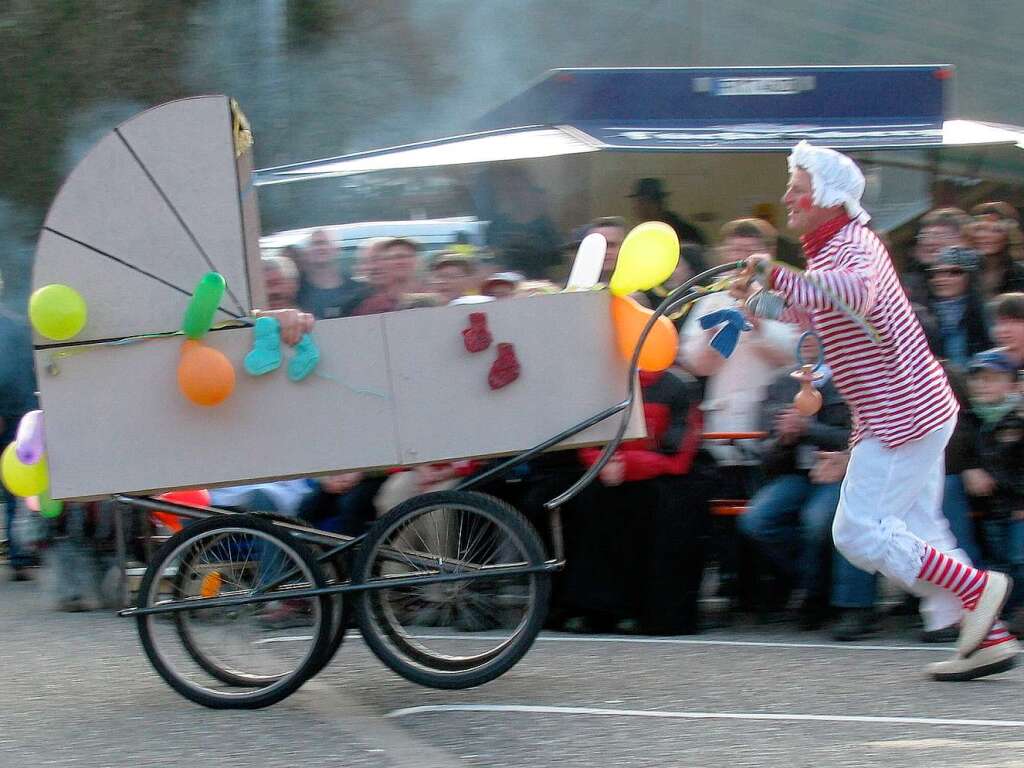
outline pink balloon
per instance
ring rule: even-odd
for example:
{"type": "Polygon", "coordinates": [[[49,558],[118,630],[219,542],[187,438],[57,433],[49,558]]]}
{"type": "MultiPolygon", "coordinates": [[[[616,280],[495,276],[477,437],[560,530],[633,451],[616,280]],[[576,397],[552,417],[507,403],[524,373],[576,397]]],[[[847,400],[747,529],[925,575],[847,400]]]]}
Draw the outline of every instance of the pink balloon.
{"type": "Polygon", "coordinates": [[[27,412],[22,418],[17,429],[15,452],[18,460],[24,464],[31,465],[36,464],[42,457],[45,450],[43,422],[43,411],[39,410],[27,412]]]}
{"type": "Polygon", "coordinates": [[[35,496],[25,498],[27,507],[31,511],[36,512],[40,512],[40,505],[39,498],[35,496]]]}

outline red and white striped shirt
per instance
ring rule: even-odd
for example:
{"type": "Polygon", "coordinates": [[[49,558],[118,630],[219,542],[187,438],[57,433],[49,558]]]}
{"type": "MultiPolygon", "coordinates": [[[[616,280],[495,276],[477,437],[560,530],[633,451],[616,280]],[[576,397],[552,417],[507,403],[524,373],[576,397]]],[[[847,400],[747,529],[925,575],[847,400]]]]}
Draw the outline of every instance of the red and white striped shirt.
{"type": "Polygon", "coordinates": [[[808,262],[807,275],[864,318],[880,334],[878,343],[825,293],[797,274],[776,266],[772,273],[773,288],[787,298],[789,305],[782,319],[792,322],[809,321],[823,342],[825,359],[831,369],[837,387],[854,413],[853,445],[869,434],[891,449],[926,435],[957,414],[959,408],[942,368],[931,353],[921,327],[902,288],[885,247],[870,229],[844,215],[827,223],[802,239],[808,262]]]}

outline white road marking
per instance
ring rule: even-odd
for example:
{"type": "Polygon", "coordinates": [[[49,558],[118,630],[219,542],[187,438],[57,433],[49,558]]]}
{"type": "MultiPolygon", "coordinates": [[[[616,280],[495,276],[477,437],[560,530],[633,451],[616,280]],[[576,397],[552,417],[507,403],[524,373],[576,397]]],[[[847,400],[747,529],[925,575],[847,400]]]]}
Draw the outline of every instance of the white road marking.
{"type": "Polygon", "coordinates": [[[1024,728],[1024,721],[914,717],[835,715],[773,713],[699,712],[689,712],[530,705],[478,704],[440,704],[410,707],[392,711],[385,716],[391,718],[445,712],[489,712],[629,717],[706,720],[715,719],[765,721],[835,722],[877,724],[964,726],[1007,728],[1024,728]]]}
{"type": "Polygon", "coordinates": [[[313,640],[313,636],[284,636],[278,637],[265,638],[253,641],[252,645],[257,645],[273,643],[293,642],[304,641],[309,641],[313,640]]]}
{"type": "MultiPolygon", "coordinates": [[[[941,652],[947,654],[955,652],[954,644],[884,645],[869,645],[846,643],[805,643],[770,641],[751,641],[683,638],[675,637],[635,637],[600,635],[572,636],[544,633],[538,636],[536,642],[601,643],[714,646],[790,648],[797,649],[822,649],[876,651],[920,651],[941,652]]],[[[495,639],[490,636],[454,633],[450,635],[414,635],[417,639],[428,640],[456,639],[466,641],[477,639],[481,641],[495,639]]],[[[348,636],[359,636],[358,631],[348,636]]]]}
{"type": "MultiPolygon", "coordinates": [[[[850,643],[807,643],[772,641],[751,641],[665,637],[637,637],[594,635],[582,636],[566,636],[554,634],[540,634],[535,642],[598,643],[711,646],[784,648],[793,649],[828,649],[850,651],[919,651],[949,654],[956,652],[953,644],[884,645],[870,645],[850,643]]],[[[497,637],[489,635],[457,632],[445,635],[411,635],[419,640],[456,640],[466,642],[479,641],[493,641],[497,637]]],[[[255,643],[282,642],[312,640],[312,636],[291,636],[259,640],[255,643]]],[[[346,638],[359,638],[362,634],[357,631],[349,631],[346,638]]]]}

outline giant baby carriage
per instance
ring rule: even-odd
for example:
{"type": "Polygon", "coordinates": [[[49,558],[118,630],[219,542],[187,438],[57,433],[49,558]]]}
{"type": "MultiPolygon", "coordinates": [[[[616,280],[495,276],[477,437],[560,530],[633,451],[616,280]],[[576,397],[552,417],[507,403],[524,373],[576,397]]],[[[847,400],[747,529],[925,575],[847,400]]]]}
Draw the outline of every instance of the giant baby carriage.
{"type": "Polygon", "coordinates": [[[141,113],[104,137],[73,170],[51,206],[39,239],[30,306],[43,417],[33,414],[3,457],[5,478],[52,512],[62,499],[114,498],[137,509],[176,514],[194,520],[164,542],[149,563],[134,607],[121,612],[136,619],[143,649],[158,673],[183,696],[209,707],[261,708],[285,698],[330,661],[354,622],[373,651],[396,672],[422,685],[460,689],[494,680],[527,652],[545,619],[551,573],[561,566],[560,547],[548,553],[534,529],[516,509],[473,488],[552,448],[607,444],[602,460],[547,507],[554,510],[592,480],[621,440],[645,434],[635,382],[642,355],[662,356],[654,367],[672,363],[674,337],[663,311],[723,285],[706,282],[737,265],[718,267],[675,290],[656,312],[644,311],[622,296],[645,281],[616,292],[579,290],[469,306],[451,306],[320,321],[313,332],[321,358],[315,374],[296,382],[282,371],[250,377],[241,365],[254,340],[252,315],[264,302],[249,126],[235,103],[222,95],[178,100],[141,113]],[[451,490],[414,496],[377,520],[366,534],[353,538],[318,531],[288,519],[187,506],[153,498],[163,492],[377,468],[396,468],[488,456],[487,469],[451,490]],[[495,387],[488,374],[498,344],[515,344],[517,373],[495,387]],[[262,619],[284,604],[301,616],[300,626],[275,631],[262,619]],[[490,338],[467,342],[470,315],[485,316],[490,338]],[[660,351],[649,344],[661,333],[660,351]]]}

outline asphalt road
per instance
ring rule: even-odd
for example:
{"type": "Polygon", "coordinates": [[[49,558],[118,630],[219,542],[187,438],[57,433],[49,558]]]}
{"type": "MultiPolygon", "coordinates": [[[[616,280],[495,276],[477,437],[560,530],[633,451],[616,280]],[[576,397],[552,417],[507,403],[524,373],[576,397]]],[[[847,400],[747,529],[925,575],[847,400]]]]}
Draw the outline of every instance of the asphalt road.
{"type": "Polygon", "coordinates": [[[952,651],[920,644],[907,632],[853,645],[832,643],[826,635],[760,627],[720,630],[693,638],[652,640],[543,634],[526,658],[504,677],[482,688],[456,692],[426,690],[404,681],[381,665],[356,636],[349,639],[332,666],[291,698],[269,709],[252,712],[211,711],[180,698],[152,671],[139,648],[133,623],[104,612],[63,614],[52,611],[41,583],[0,583],[0,768],[140,766],[246,767],[392,766],[425,768],[463,766],[697,766],[883,766],[891,768],[943,765],[1010,768],[1024,763],[1024,674],[1019,671],[967,684],[936,684],[922,677],[922,666],[952,651]]]}

